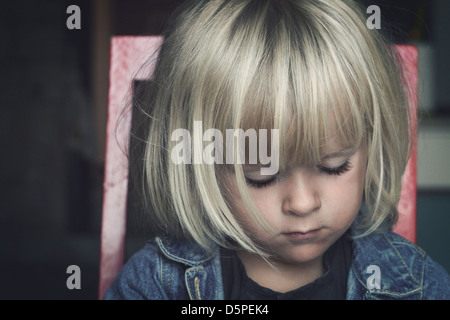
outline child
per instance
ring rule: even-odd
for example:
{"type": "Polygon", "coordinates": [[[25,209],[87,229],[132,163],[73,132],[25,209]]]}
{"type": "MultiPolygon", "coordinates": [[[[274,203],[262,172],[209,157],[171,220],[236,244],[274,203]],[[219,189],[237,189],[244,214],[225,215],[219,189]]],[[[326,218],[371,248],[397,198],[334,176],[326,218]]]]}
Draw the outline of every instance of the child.
{"type": "Polygon", "coordinates": [[[396,221],[402,175],[408,159],[410,125],[407,100],[393,50],[378,31],[367,28],[365,10],[350,0],[199,0],[186,2],[169,27],[162,45],[144,113],[149,120],[143,170],[146,199],[156,237],[129,260],[105,295],[105,299],[450,299],[450,280],[446,271],[412,243],[388,231],[396,221]]]}

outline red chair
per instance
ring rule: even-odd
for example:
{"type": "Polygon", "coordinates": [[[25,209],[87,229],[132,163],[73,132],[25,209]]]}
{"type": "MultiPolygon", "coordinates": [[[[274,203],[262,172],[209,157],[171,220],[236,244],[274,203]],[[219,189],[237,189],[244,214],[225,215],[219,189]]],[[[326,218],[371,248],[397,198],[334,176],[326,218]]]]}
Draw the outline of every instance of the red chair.
{"type": "MultiPolygon", "coordinates": [[[[417,200],[417,123],[413,122],[412,134],[413,138],[413,148],[411,156],[402,179],[402,184],[401,197],[398,205],[399,219],[396,225],[394,226],[393,231],[414,243],[416,242],[416,222],[417,200]]],[[[403,71],[409,85],[409,97],[411,117],[417,118],[418,102],[417,90],[418,86],[418,52],[417,47],[409,45],[398,45],[397,48],[403,60],[403,71]]]]}
{"type": "MultiPolygon", "coordinates": [[[[140,66],[151,56],[156,52],[162,40],[160,36],[140,37],[133,37],[121,36],[112,38],[111,49],[110,80],[106,148],[103,211],[101,238],[101,250],[99,282],[99,298],[103,297],[104,293],[111,284],[124,262],[124,255],[126,227],[126,211],[128,184],[128,160],[126,152],[131,124],[131,112],[123,112],[127,99],[131,99],[132,80],[144,80],[143,75],[138,73],[140,66]]],[[[398,207],[400,214],[399,221],[393,230],[413,242],[416,240],[416,141],[415,141],[413,153],[404,175],[401,199],[398,207]]],[[[398,46],[403,59],[405,71],[408,80],[412,86],[410,99],[412,111],[416,114],[417,106],[416,90],[417,86],[417,49],[412,46],[398,46]]],[[[417,128],[413,128],[415,135],[417,128]]]]}
{"type": "Polygon", "coordinates": [[[126,213],[128,186],[128,160],[126,152],[131,124],[131,112],[124,112],[124,108],[131,99],[132,80],[143,80],[145,76],[139,74],[138,70],[146,60],[154,54],[159,47],[162,39],[161,37],[113,37],[111,44],[110,78],[106,143],[103,210],[101,237],[99,287],[99,298],[102,298],[105,292],[112,282],[123,264],[126,228],[126,213]]]}

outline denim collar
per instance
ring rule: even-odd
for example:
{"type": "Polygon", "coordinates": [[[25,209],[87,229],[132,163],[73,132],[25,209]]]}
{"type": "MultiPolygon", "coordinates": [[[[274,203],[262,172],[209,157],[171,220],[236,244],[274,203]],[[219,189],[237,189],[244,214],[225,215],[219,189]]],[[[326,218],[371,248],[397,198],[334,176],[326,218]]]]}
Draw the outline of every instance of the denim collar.
{"type": "Polygon", "coordinates": [[[417,249],[422,255],[426,255],[422,250],[406,240],[391,232],[385,233],[375,233],[365,237],[353,240],[353,255],[352,270],[357,280],[368,292],[372,297],[381,296],[389,296],[394,297],[409,296],[416,293],[420,294],[422,290],[422,279],[418,279],[417,276],[423,273],[420,269],[424,266],[419,263],[414,263],[416,259],[410,259],[417,254],[417,249]],[[379,288],[369,288],[367,279],[372,275],[372,271],[374,267],[379,269],[380,275],[380,279],[379,288]]]}
{"type": "MultiPolygon", "coordinates": [[[[350,288],[356,286],[365,292],[365,298],[371,299],[384,298],[410,298],[414,295],[420,296],[423,290],[422,285],[422,279],[416,278],[423,273],[423,264],[417,263],[411,258],[417,254],[417,247],[399,236],[390,232],[376,233],[353,240],[353,251],[352,264],[349,276],[349,282],[350,288]],[[377,267],[380,272],[380,288],[369,288],[368,281],[372,274],[373,266],[377,267]]],[[[193,242],[173,240],[169,238],[156,238],[156,242],[162,253],[169,259],[193,268],[206,266],[219,252],[219,246],[214,245],[210,251],[206,250],[199,245],[193,242]]],[[[353,296],[348,287],[348,297],[353,296]]],[[[422,257],[425,253],[419,249],[419,253],[422,257]]],[[[357,234],[352,231],[352,235],[357,234]]]]}
{"type": "Polygon", "coordinates": [[[191,267],[199,266],[204,264],[208,261],[212,259],[217,253],[220,248],[216,245],[212,245],[212,249],[208,251],[199,245],[194,242],[185,240],[183,241],[177,241],[173,239],[169,238],[156,238],[156,242],[161,251],[165,256],[171,260],[178,262],[191,267]]]}

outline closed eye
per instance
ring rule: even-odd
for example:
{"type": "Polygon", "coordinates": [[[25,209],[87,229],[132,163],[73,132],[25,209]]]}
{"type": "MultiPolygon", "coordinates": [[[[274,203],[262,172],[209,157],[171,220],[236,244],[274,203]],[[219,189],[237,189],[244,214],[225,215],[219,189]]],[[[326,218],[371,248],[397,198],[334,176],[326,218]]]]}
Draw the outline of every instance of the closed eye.
{"type": "MultiPolygon", "coordinates": [[[[351,164],[348,159],[345,163],[338,167],[332,167],[332,168],[321,165],[317,166],[320,172],[332,176],[339,176],[347,172],[352,168],[351,164]]],[[[267,179],[261,180],[245,177],[246,183],[251,187],[258,189],[266,187],[276,183],[279,181],[279,174],[271,176],[267,179]]]]}
{"type": "Polygon", "coordinates": [[[270,185],[276,183],[278,179],[278,175],[274,175],[267,179],[261,180],[259,180],[251,179],[247,177],[245,179],[248,186],[255,188],[262,188],[270,185]]]}
{"type": "Polygon", "coordinates": [[[334,175],[339,176],[346,172],[348,172],[351,168],[351,164],[349,160],[342,165],[338,167],[334,168],[326,167],[322,165],[319,165],[318,167],[320,171],[326,174],[330,175],[334,175]]]}

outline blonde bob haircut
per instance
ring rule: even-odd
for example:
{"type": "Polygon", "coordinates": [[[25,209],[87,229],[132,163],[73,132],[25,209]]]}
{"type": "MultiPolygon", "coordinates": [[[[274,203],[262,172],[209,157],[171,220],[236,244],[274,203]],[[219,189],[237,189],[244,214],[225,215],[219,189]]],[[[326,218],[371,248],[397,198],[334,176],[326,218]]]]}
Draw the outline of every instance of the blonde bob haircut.
{"type": "MultiPolygon", "coordinates": [[[[257,224],[271,231],[251,200],[241,164],[176,164],[171,161],[171,150],[177,142],[171,141],[171,133],[182,127],[192,133],[194,121],[202,121],[203,129],[214,128],[220,130],[244,128],[275,128],[279,130],[279,148],[280,170],[292,164],[303,165],[320,163],[327,140],[331,137],[338,139],[345,148],[357,148],[364,141],[369,146],[364,195],[365,208],[357,219],[361,237],[393,225],[398,217],[396,206],[400,196],[401,180],[410,151],[408,104],[396,53],[379,31],[369,29],[366,24],[368,16],[360,5],[350,0],[198,0],[185,2],[167,28],[157,59],[157,63],[143,112],[149,121],[144,153],[143,182],[152,227],[157,235],[197,242],[207,250],[217,245],[232,248],[240,248],[267,256],[231,212],[227,197],[227,188],[222,179],[224,174],[233,174],[249,214],[257,224]]],[[[194,137],[191,148],[203,148],[205,142],[194,137]]]]}

